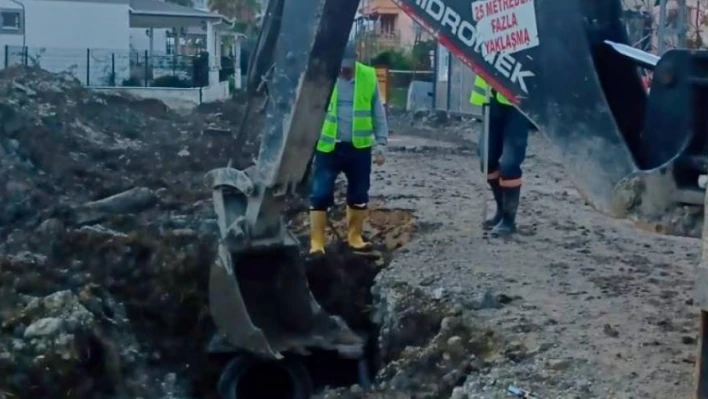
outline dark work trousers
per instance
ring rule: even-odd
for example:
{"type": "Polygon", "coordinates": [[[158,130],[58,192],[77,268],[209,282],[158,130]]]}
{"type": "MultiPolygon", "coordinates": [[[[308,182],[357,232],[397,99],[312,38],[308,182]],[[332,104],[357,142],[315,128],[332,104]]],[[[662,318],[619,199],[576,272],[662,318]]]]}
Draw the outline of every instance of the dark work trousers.
{"type": "Polygon", "coordinates": [[[338,142],[334,151],[327,153],[316,151],[314,162],[310,203],[312,210],[325,210],[334,205],[334,196],[335,182],[340,173],[344,173],[347,180],[347,205],[356,207],[369,202],[370,175],[372,168],[372,153],[371,148],[357,149],[350,143],[338,142]]]}
{"type": "MultiPolygon", "coordinates": [[[[488,161],[488,178],[493,179],[498,177],[514,186],[521,183],[522,171],[521,166],[525,158],[526,154],[530,124],[524,115],[519,112],[515,107],[501,104],[493,98],[490,103],[490,111],[488,161]]],[[[484,132],[480,131],[478,152],[481,161],[484,147],[484,132]]]]}

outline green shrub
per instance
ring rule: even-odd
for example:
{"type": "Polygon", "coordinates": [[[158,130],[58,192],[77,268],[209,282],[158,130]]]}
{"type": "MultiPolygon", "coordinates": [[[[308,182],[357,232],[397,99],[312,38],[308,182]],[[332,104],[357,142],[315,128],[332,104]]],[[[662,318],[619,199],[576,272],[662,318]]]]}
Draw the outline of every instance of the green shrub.
{"type": "Polygon", "coordinates": [[[121,85],[124,87],[139,87],[144,86],[144,82],[142,82],[142,80],[137,77],[133,76],[129,77],[131,78],[125,79],[123,80],[121,85]]]}
{"type": "Polygon", "coordinates": [[[371,59],[371,65],[380,66],[385,66],[390,69],[399,70],[408,70],[412,69],[412,62],[409,56],[403,52],[399,50],[387,50],[381,52],[371,59]]]}
{"type": "Polygon", "coordinates": [[[188,88],[192,87],[191,81],[186,79],[182,79],[177,76],[162,76],[153,80],[151,87],[159,87],[182,88],[188,88]]]}

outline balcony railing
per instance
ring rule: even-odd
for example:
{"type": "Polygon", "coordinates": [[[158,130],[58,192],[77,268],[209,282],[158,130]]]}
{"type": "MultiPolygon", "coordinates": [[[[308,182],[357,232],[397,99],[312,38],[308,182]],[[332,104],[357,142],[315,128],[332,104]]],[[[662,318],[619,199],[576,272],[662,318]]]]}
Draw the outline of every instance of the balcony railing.
{"type": "Polygon", "coordinates": [[[375,40],[377,43],[380,49],[384,50],[385,49],[390,49],[397,48],[401,46],[401,35],[398,33],[381,33],[374,36],[375,40]]]}
{"type": "Polygon", "coordinates": [[[357,47],[361,56],[365,59],[370,59],[383,51],[401,48],[401,37],[399,33],[377,33],[374,31],[369,31],[367,32],[359,32],[356,37],[357,47]]]}

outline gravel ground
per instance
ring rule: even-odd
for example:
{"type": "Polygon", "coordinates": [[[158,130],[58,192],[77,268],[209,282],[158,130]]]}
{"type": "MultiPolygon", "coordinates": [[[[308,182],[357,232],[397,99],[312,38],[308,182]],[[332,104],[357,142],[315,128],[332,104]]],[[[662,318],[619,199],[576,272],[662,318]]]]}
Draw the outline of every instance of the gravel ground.
{"type": "Polygon", "coordinates": [[[579,195],[545,138],[536,133],[530,138],[525,179],[518,219],[520,233],[510,240],[485,238],[480,227],[485,199],[492,214],[494,203],[482,180],[475,151],[476,132],[481,126],[473,121],[434,128],[403,118],[394,118],[392,123],[398,135],[392,136],[388,163],[374,172],[373,194],[382,196],[389,207],[415,209],[419,224],[429,230],[407,245],[378,278],[380,282],[403,281],[420,288],[433,297],[461,304],[491,293],[509,300],[478,310],[481,321],[525,350],[515,361],[501,360],[481,373],[470,376],[463,387],[456,389],[452,397],[488,398],[507,397],[504,391],[508,383],[536,392],[540,398],[686,398],[691,390],[698,312],[691,304],[694,269],[699,260],[700,243],[698,239],[654,235],[638,230],[629,222],[611,219],[593,211],[579,195]]]}

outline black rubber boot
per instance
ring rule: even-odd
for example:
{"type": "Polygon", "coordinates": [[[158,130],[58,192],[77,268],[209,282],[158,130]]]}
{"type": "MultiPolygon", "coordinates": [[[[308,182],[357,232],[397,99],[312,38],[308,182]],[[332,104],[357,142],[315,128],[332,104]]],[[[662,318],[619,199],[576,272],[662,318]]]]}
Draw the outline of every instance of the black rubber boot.
{"type": "Polygon", "coordinates": [[[502,215],[503,201],[502,191],[498,178],[493,180],[488,180],[488,183],[491,189],[496,205],[496,210],[494,216],[490,219],[483,222],[483,229],[487,230],[491,229],[497,225],[502,219],[502,215]]]}
{"type": "Polygon", "coordinates": [[[515,221],[520,198],[520,191],[521,187],[517,187],[511,188],[501,187],[502,195],[502,219],[492,230],[492,235],[498,237],[505,237],[513,234],[516,230],[516,226],[515,221]]]}

